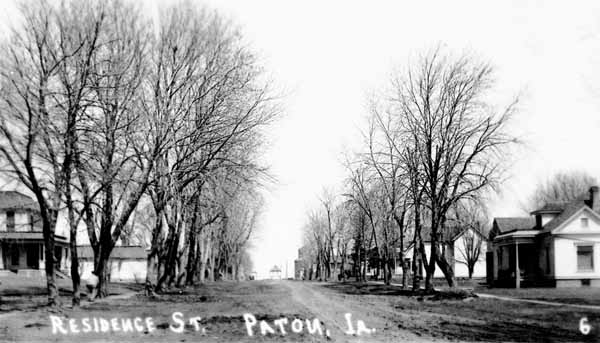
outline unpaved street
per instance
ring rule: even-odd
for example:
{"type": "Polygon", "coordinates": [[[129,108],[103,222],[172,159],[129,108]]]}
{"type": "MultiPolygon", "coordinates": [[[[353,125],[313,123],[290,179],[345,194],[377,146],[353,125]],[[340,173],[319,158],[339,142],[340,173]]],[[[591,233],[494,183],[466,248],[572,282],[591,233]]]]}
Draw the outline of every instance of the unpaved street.
{"type": "Polygon", "coordinates": [[[360,338],[360,341],[430,341],[434,338],[424,339],[407,330],[395,327],[389,317],[393,316],[398,320],[402,318],[409,319],[407,315],[383,306],[381,302],[376,302],[368,296],[359,297],[341,294],[324,287],[316,283],[298,282],[285,282],[284,285],[290,289],[292,300],[305,306],[318,318],[334,328],[334,332],[345,340],[351,340],[360,338]],[[345,316],[348,313],[352,315],[353,330],[356,320],[363,320],[368,328],[375,328],[374,332],[370,334],[363,334],[359,337],[347,336],[348,326],[345,316]]]}
{"type": "Polygon", "coordinates": [[[4,296],[0,314],[0,341],[39,342],[241,342],[423,342],[469,341],[564,342],[598,341],[597,326],[600,322],[600,311],[480,298],[453,298],[446,295],[424,296],[413,295],[394,286],[359,283],[325,283],[294,281],[251,281],[247,282],[217,282],[170,292],[153,299],[128,291],[127,296],[118,296],[91,303],[77,309],[70,309],[68,294],[63,295],[63,307],[55,311],[39,305],[43,302],[43,296],[20,299],[16,296],[4,296]],[[589,320],[593,330],[585,336],[578,331],[579,320],[585,315],[589,320]],[[350,330],[346,315],[350,318],[350,330]]]}

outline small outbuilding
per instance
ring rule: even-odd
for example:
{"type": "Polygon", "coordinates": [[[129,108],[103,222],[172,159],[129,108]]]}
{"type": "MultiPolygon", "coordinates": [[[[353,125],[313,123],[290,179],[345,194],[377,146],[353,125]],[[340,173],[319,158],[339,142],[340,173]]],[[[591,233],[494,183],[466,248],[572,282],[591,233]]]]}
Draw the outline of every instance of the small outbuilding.
{"type": "Polygon", "coordinates": [[[276,265],[272,267],[269,273],[270,278],[273,279],[281,279],[281,268],[280,268],[276,265]]]}
{"type": "MultiPolygon", "coordinates": [[[[111,282],[130,282],[141,283],[145,282],[147,267],[147,252],[140,246],[115,246],[110,256],[109,266],[110,266],[109,278],[111,282]]],[[[80,274],[83,279],[87,279],[94,269],[94,256],[92,246],[78,246],[78,255],[80,266],[80,274]]]]}

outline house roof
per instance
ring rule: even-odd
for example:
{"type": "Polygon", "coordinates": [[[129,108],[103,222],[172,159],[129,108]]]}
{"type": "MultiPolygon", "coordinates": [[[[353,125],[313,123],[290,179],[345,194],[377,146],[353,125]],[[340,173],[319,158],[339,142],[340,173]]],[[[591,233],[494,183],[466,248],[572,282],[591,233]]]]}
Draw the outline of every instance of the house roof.
{"type": "MultiPolygon", "coordinates": [[[[110,259],[146,259],[147,255],[146,251],[140,246],[115,246],[112,251],[110,255],[110,259]]],[[[91,246],[78,246],[77,249],[78,257],[84,259],[93,259],[94,255],[93,250],[91,246]]]]}
{"type": "Polygon", "coordinates": [[[15,191],[0,191],[0,210],[21,210],[23,209],[39,211],[39,207],[37,203],[31,198],[19,192],[15,191]]]}
{"type": "MultiPolygon", "coordinates": [[[[43,232],[7,232],[3,231],[5,232],[0,232],[0,241],[13,240],[19,241],[20,240],[43,240],[43,232]]],[[[55,235],[55,242],[65,243],[67,242],[65,237],[60,235],[55,235]]]]}
{"type": "Polygon", "coordinates": [[[549,202],[545,203],[542,207],[530,213],[533,215],[537,214],[552,213],[561,213],[570,202],[566,201],[555,201],[553,202],[549,202]]]}
{"type": "MultiPolygon", "coordinates": [[[[540,233],[549,233],[566,222],[581,210],[587,208],[591,211],[592,200],[587,198],[583,195],[571,201],[561,201],[547,202],[544,206],[532,212],[532,217],[494,218],[493,231],[490,235],[490,237],[504,234],[516,231],[525,231],[536,230],[540,233]],[[556,216],[548,222],[540,229],[536,227],[535,215],[544,214],[556,214],[556,216]]],[[[593,212],[599,217],[600,213],[593,212]]]]}
{"type": "MultiPolygon", "coordinates": [[[[440,235],[440,242],[451,242],[457,239],[466,229],[466,227],[452,225],[451,226],[447,226],[442,230],[437,233],[440,235]]],[[[423,226],[421,229],[421,237],[424,242],[431,242],[431,227],[427,226],[423,226]]]]}
{"type": "Polygon", "coordinates": [[[273,266],[273,268],[271,268],[270,272],[276,273],[277,272],[281,272],[281,270],[278,266],[274,265],[276,266],[273,266]]]}
{"type": "Polygon", "coordinates": [[[532,217],[502,217],[498,218],[494,218],[493,227],[497,229],[499,234],[503,234],[508,232],[515,231],[530,230],[535,227],[535,219],[532,217]]]}
{"type": "Polygon", "coordinates": [[[551,232],[562,224],[569,219],[578,212],[578,211],[587,206],[586,202],[583,200],[577,200],[572,202],[565,206],[564,210],[557,216],[546,224],[543,228],[542,232],[546,233],[547,232],[551,232]]]}

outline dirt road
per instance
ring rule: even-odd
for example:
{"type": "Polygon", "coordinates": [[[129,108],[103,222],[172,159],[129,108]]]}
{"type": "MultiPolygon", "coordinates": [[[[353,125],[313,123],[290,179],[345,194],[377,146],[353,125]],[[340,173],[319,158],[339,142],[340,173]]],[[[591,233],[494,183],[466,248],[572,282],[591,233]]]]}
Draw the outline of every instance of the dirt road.
{"type": "Polygon", "coordinates": [[[318,318],[325,323],[332,334],[332,337],[342,341],[352,341],[357,340],[367,342],[373,341],[380,342],[427,342],[435,340],[431,337],[425,339],[409,331],[397,327],[394,323],[402,318],[407,319],[410,317],[386,307],[379,301],[372,301],[368,296],[359,298],[339,293],[324,287],[320,284],[303,282],[285,282],[283,283],[290,291],[292,300],[303,305],[318,318]],[[362,331],[360,335],[348,333],[352,331],[357,331],[357,320],[362,320],[365,324],[366,328],[371,330],[370,334],[362,331]],[[349,313],[351,315],[350,325],[346,317],[349,313]],[[396,317],[392,321],[390,316],[396,317]]]}
{"type": "MultiPolygon", "coordinates": [[[[447,297],[421,296],[408,293],[397,287],[364,283],[325,283],[294,281],[252,281],[248,282],[217,282],[173,291],[155,298],[149,298],[139,294],[102,300],[74,310],[67,305],[55,311],[43,306],[31,306],[32,298],[15,295],[5,298],[0,313],[0,341],[15,342],[293,342],[469,342],[473,341],[522,342],[574,342],[599,340],[600,312],[581,308],[551,306],[544,304],[504,301],[491,298],[452,299],[447,297]],[[591,326],[591,330],[586,336],[579,332],[579,322],[585,316],[591,326]],[[324,324],[317,325],[316,319],[324,324]]],[[[69,303],[68,293],[62,296],[64,305],[69,303]]],[[[35,298],[35,305],[44,300],[35,298]]]]}

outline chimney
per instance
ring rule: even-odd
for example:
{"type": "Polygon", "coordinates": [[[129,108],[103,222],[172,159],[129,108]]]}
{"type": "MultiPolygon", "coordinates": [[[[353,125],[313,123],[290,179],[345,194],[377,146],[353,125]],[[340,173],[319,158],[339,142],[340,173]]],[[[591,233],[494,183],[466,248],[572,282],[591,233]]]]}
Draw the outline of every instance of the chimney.
{"type": "Polygon", "coordinates": [[[592,186],[589,191],[590,195],[590,206],[592,210],[600,214],[600,188],[597,186],[592,186]]]}

